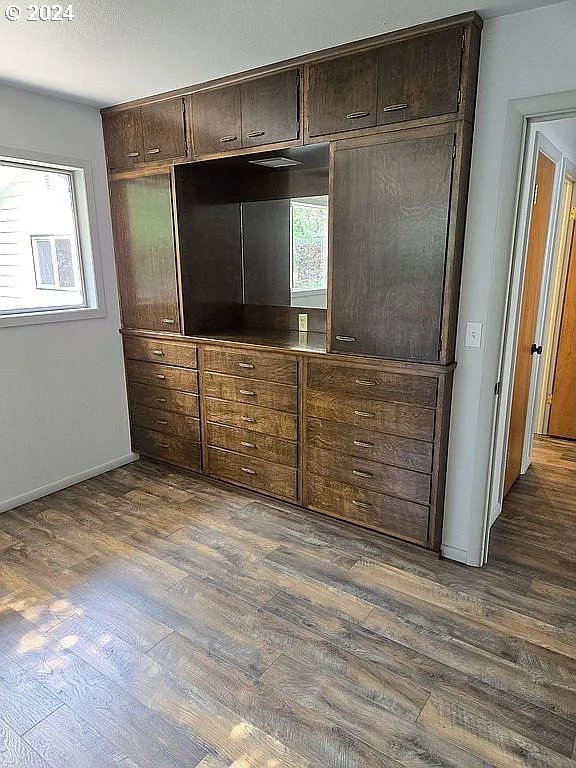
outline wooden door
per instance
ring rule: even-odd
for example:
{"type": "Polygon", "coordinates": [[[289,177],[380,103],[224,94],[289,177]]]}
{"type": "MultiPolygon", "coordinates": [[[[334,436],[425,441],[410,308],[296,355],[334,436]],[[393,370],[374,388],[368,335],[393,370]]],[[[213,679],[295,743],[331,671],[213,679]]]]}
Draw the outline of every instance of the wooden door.
{"type": "Polygon", "coordinates": [[[572,229],[568,271],[561,320],[558,347],[554,377],[548,432],[549,435],[576,440],[576,227],[572,221],[572,229]]]}
{"type": "Polygon", "coordinates": [[[177,98],[155,103],[142,107],[143,140],[144,148],[144,159],[148,161],[183,158],[186,156],[186,148],[183,99],[177,98]]]}
{"type": "Polygon", "coordinates": [[[308,118],[308,135],[316,136],[376,126],[378,75],[378,54],[375,50],[311,64],[308,69],[308,85],[307,96],[308,118]]]}
{"type": "Polygon", "coordinates": [[[333,193],[330,198],[332,250],[331,351],[419,361],[438,362],[444,291],[444,280],[452,179],[454,132],[449,126],[435,129],[398,132],[337,143],[333,151],[333,193]]]}
{"type": "Polygon", "coordinates": [[[535,337],[538,315],[554,181],[556,164],[540,151],[537,162],[535,188],[532,207],[524,277],[515,368],[504,487],[504,495],[508,492],[520,474],[525,436],[533,358],[532,348],[536,341],[535,337]]]}
{"type": "Polygon", "coordinates": [[[458,112],[463,32],[462,27],[454,27],[386,46],[380,48],[379,59],[378,102],[377,121],[379,125],[458,112]]]}
{"type": "Polygon", "coordinates": [[[242,145],[241,103],[240,86],[234,86],[194,93],[191,99],[192,108],[193,142],[195,155],[204,155],[240,149],[242,145]]]}
{"type": "Polygon", "coordinates": [[[110,188],[112,218],[123,328],[176,332],[180,331],[171,191],[171,178],[169,173],[164,172],[157,175],[111,181],[110,188]]]}
{"type": "Polygon", "coordinates": [[[241,86],[242,120],[242,147],[249,147],[294,140],[298,138],[299,132],[298,87],[299,75],[297,69],[293,69],[245,83],[241,86]]]}
{"type": "Polygon", "coordinates": [[[103,119],[103,128],[108,166],[111,170],[127,168],[144,160],[141,110],[137,108],[106,115],[103,119]]]}

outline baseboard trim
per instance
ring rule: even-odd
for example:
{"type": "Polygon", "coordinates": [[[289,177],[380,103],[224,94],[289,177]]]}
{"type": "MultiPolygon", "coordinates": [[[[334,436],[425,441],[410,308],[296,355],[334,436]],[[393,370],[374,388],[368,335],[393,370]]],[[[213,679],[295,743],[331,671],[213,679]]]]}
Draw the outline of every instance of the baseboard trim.
{"type": "Polygon", "coordinates": [[[28,492],[4,501],[0,501],[0,514],[63,489],[94,477],[135,461],[139,458],[138,454],[131,452],[130,453],[113,460],[71,476],[66,477],[28,492]]]}
{"type": "Polygon", "coordinates": [[[442,545],[441,549],[442,555],[444,558],[456,561],[467,565],[467,550],[459,547],[455,547],[450,545],[442,545]]]}

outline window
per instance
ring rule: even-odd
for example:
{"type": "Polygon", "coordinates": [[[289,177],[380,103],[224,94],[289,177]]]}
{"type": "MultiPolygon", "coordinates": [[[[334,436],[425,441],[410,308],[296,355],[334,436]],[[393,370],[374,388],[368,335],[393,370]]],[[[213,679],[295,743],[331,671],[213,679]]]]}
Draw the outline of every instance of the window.
{"type": "Polygon", "coordinates": [[[327,197],[321,196],[311,198],[291,199],[292,266],[292,292],[313,291],[326,291],[327,283],[328,237],[328,218],[327,197]]]}
{"type": "Polygon", "coordinates": [[[96,282],[89,228],[88,200],[85,181],[86,168],[0,157],[0,326],[19,322],[43,322],[47,320],[75,318],[78,312],[94,316],[97,309],[96,282]]]}

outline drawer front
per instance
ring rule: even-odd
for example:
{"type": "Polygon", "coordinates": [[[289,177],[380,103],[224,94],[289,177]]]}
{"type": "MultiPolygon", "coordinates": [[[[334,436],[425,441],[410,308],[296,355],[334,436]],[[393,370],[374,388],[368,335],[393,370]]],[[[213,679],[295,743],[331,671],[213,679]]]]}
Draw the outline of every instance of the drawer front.
{"type": "Polygon", "coordinates": [[[297,467],[297,443],[280,439],[252,431],[247,431],[209,422],[206,426],[206,440],[209,446],[233,451],[248,456],[292,467],[297,467]]]}
{"type": "Polygon", "coordinates": [[[136,383],[129,383],[128,390],[129,400],[131,404],[136,404],[148,407],[171,411],[194,417],[199,417],[198,395],[172,390],[157,386],[152,386],[136,383]]]}
{"type": "Polygon", "coordinates": [[[308,365],[307,384],[310,389],[327,392],[344,393],[375,399],[409,404],[432,408],[436,408],[437,390],[437,382],[435,378],[403,374],[394,374],[374,368],[340,366],[324,362],[310,361],[308,365]]]}
{"type": "Polygon", "coordinates": [[[430,501],[431,479],[430,475],[387,465],[334,452],[311,448],[306,453],[307,473],[337,480],[347,484],[373,490],[377,492],[427,505],[430,501]]]}
{"type": "Polygon", "coordinates": [[[345,395],[308,391],[306,401],[308,416],[349,424],[367,429],[428,441],[432,441],[434,436],[435,411],[415,406],[372,400],[345,395]]]}
{"type": "Polygon", "coordinates": [[[200,424],[199,419],[178,413],[156,409],[134,404],[130,404],[130,420],[132,425],[147,429],[150,429],[167,434],[190,438],[196,442],[200,442],[200,424]]]}
{"type": "Polygon", "coordinates": [[[242,378],[228,376],[206,371],[203,375],[203,394],[207,397],[211,397],[231,401],[248,403],[293,413],[297,413],[297,388],[293,386],[242,378]]]}
{"type": "Polygon", "coordinates": [[[214,448],[208,448],[208,473],[212,476],[292,501],[297,499],[297,470],[288,467],[214,448]]]}
{"type": "Polygon", "coordinates": [[[153,362],[159,362],[170,365],[192,368],[197,368],[197,349],[194,344],[182,343],[138,337],[128,337],[123,338],[125,357],[129,359],[153,362]]]}
{"type": "Polygon", "coordinates": [[[352,428],[348,425],[308,418],[306,429],[306,447],[327,450],[334,450],[347,455],[413,470],[430,473],[432,469],[433,443],[370,431],[359,427],[352,428]]]}
{"type": "Polygon", "coordinates": [[[201,448],[199,443],[189,438],[171,435],[166,435],[155,431],[134,426],[131,431],[133,449],[144,455],[186,468],[199,471],[201,467],[201,448]]]}
{"type": "Polygon", "coordinates": [[[155,385],[161,387],[179,390],[196,394],[198,393],[198,375],[196,370],[160,364],[160,365],[147,362],[128,360],[126,362],[126,371],[128,379],[132,382],[155,385]]]}
{"type": "Polygon", "coordinates": [[[426,506],[395,498],[317,476],[312,475],[307,478],[308,507],[357,524],[420,544],[427,544],[429,510],[426,506]]]}
{"type": "Polygon", "coordinates": [[[241,403],[232,403],[227,401],[207,398],[204,400],[206,420],[230,426],[257,432],[289,440],[297,440],[297,419],[296,415],[241,403]]]}
{"type": "Polygon", "coordinates": [[[270,353],[237,352],[226,349],[208,348],[203,351],[203,361],[204,370],[238,376],[293,385],[297,385],[297,361],[289,355],[270,353]]]}

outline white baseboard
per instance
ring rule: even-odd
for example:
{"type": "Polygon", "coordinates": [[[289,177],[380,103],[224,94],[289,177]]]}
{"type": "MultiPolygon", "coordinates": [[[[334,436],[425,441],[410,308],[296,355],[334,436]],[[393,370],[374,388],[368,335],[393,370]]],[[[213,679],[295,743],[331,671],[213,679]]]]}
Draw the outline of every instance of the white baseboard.
{"type": "Polygon", "coordinates": [[[489,526],[491,527],[502,512],[502,503],[497,503],[492,509],[490,513],[489,522],[489,526]]]}
{"type": "Polygon", "coordinates": [[[84,471],[75,475],[69,476],[4,501],[0,501],[0,513],[5,512],[14,508],[56,492],[63,489],[127,464],[135,461],[139,458],[138,454],[132,452],[123,456],[111,461],[84,471]]]}
{"type": "Polygon", "coordinates": [[[452,560],[465,564],[467,563],[467,550],[462,548],[452,546],[443,544],[441,548],[442,555],[444,558],[452,560]]]}

